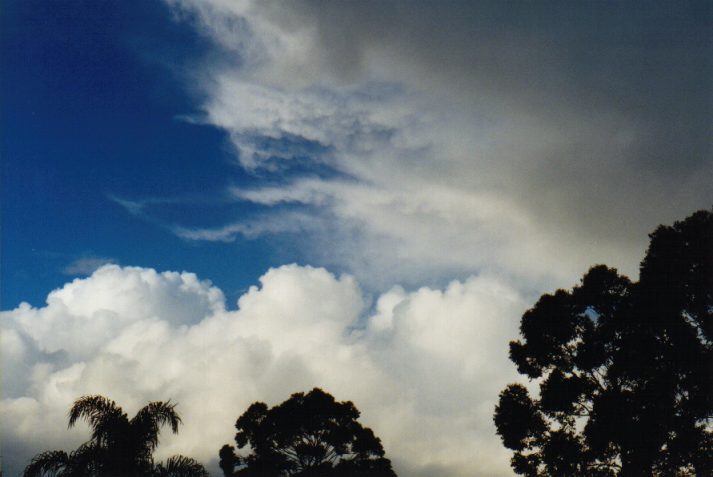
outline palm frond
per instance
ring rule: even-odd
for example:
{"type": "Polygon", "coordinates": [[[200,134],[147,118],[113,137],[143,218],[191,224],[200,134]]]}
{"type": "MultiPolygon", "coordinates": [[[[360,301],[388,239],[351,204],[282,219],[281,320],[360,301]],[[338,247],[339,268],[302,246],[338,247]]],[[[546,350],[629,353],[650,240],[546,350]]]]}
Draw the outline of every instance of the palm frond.
{"type": "Polygon", "coordinates": [[[161,463],[156,466],[154,474],[154,477],[208,477],[209,475],[203,465],[191,458],[180,455],[176,455],[167,459],[165,466],[161,463]]]}
{"type": "Polygon", "coordinates": [[[84,396],[75,401],[69,413],[69,423],[68,427],[73,427],[79,418],[84,418],[93,429],[97,427],[109,418],[115,418],[119,416],[125,416],[123,410],[113,401],[103,396],[96,395],[92,396],[84,396]]]}
{"type": "Polygon", "coordinates": [[[92,438],[70,454],[60,451],[49,451],[37,455],[25,469],[23,477],[94,477],[107,474],[126,476],[141,476],[160,475],[168,477],[207,477],[208,475],[203,466],[195,460],[181,456],[174,456],[163,465],[154,466],[152,454],[158,444],[158,437],[161,427],[168,426],[175,434],[182,422],[175,409],[176,403],[158,401],[150,403],[139,411],[133,419],[129,420],[127,415],[114,401],[99,395],[81,397],[75,402],[69,412],[69,427],[73,427],[80,419],[86,421],[92,429],[92,438]]]}
{"type": "Polygon", "coordinates": [[[152,452],[158,444],[158,435],[161,426],[165,425],[169,425],[174,434],[178,432],[178,428],[182,421],[175,409],[176,405],[169,402],[156,401],[150,403],[141,409],[130,422],[133,431],[137,434],[137,438],[141,439],[152,452]]]}
{"type": "Polygon", "coordinates": [[[92,439],[98,443],[105,445],[111,440],[111,436],[127,431],[128,425],[128,418],[126,414],[115,402],[105,397],[98,395],[84,396],[75,401],[69,413],[69,423],[68,427],[73,427],[79,419],[83,419],[88,423],[92,430],[92,439]]]}
{"type": "Polygon", "coordinates": [[[69,462],[63,475],[70,477],[84,477],[98,474],[105,451],[99,444],[93,441],[88,441],[69,454],[69,462]]]}
{"type": "Polygon", "coordinates": [[[24,470],[23,477],[59,477],[65,475],[64,471],[67,467],[70,459],[66,452],[62,451],[45,451],[35,456],[24,470]]]}

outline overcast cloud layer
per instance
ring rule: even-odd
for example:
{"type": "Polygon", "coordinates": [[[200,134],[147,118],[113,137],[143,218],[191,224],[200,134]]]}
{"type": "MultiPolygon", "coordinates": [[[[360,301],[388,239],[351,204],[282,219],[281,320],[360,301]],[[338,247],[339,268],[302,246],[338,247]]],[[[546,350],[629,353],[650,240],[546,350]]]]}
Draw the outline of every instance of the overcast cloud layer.
{"type": "Polygon", "coordinates": [[[563,4],[546,6],[522,2],[318,2],[259,2],[224,0],[169,0],[178,20],[188,22],[215,42],[218,53],[196,68],[190,79],[204,114],[193,118],[227,130],[242,167],[256,173],[263,181],[254,188],[231,190],[232,198],[266,207],[265,225],[230,223],[218,228],[177,231],[187,239],[229,241],[253,233],[296,232],[312,234],[302,245],[315,262],[343,267],[367,282],[385,286],[395,281],[415,283],[428,277],[488,269],[533,283],[568,284],[593,263],[606,262],[634,276],[650,230],[709,205],[713,196],[711,135],[713,67],[713,39],[710,33],[711,7],[704,4],[563,4]],[[278,214],[282,229],[275,231],[273,214],[278,214]]]}
{"type": "Polygon", "coordinates": [[[164,430],[157,458],[182,452],[209,464],[217,476],[217,449],[233,440],[235,420],[255,399],[275,405],[294,393],[320,386],[340,400],[352,400],[362,412],[362,422],[376,431],[401,476],[455,477],[508,475],[508,454],[494,435],[492,413],[499,390],[516,376],[507,359],[507,341],[515,335],[518,318],[526,305],[517,293],[494,278],[481,277],[453,283],[443,290],[424,288],[409,293],[398,287],[378,296],[371,307],[353,277],[336,277],[323,269],[290,265],[270,270],[239,299],[237,311],[227,311],[222,292],[191,274],[107,265],[85,279],[77,279],[50,294],[46,306],[38,309],[25,305],[1,314],[0,339],[3,367],[0,419],[3,423],[3,470],[14,476],[34,453],[48,449],[71,449],[89,437],[84,425],[66,432],[67,410],[79,395],[102,394],[115,400],[131,414],[151,400],[174,400],[185,423],[177,437],[164,430]]]}

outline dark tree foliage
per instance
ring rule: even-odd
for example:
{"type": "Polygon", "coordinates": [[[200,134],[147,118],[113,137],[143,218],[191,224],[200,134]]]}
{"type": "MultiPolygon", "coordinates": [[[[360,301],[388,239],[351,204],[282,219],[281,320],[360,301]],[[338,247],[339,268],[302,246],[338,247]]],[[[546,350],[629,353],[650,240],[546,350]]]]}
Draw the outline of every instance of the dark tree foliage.
{"type": "Polygon", "coordinates": [[[237,456],[234,447],[226,445],[219,452],[220,466],[226,476],[254,477],[280,477],[284,476],[305,477],[395,477],[390,461],[386,458],[380,441],[369,428],[365,428],[357,422],[360,413],[351,402],[336,402],[332,395],[316,388],[306,394],[297,392],[284,402],[272,408],[261,402],[253,403],[236,422],[237,433],[235,439],[239,449],[250,447],[250,454],[237,456]]]}
{"type": "Polygon", "coordinates": [[[528,476],[694,476],[713,475],[713,211],[700,211],[672,226],[660,226],[650,236],[650,245],[641,266],[639,282],[634,282],[603,265],[592,267],[574,289],[543,295],[521,318],[521,340],[510,342],[510,357],[520,372],[539,384],[539,398],[533,398],[523,385],[512,384],[502,391],[493,418],[504,445],[515,451],[511,464],[516,473],[528,476]]]}
{"type": "Polygon", "coordinates": [[[168,425],[175,434],[181,421],[175,410],[175,405],[168,402],[152,402],[143,408],[130,420],[127,415],[116,403],[102,396],[86,396],[75,401],[69,413],[69,427],[73,426],[78,420],[83,419],[88,423],[92,431],[91,439],[69,454],[62,451],[46,451],[35,456],[24,471],[23,477],[127,477],[209,477],[203,466],[194,460],[180,455],[169,458],[165,463],[154,464],[152,454],[159,442],[158,436],[161,426],[168,425]]]}

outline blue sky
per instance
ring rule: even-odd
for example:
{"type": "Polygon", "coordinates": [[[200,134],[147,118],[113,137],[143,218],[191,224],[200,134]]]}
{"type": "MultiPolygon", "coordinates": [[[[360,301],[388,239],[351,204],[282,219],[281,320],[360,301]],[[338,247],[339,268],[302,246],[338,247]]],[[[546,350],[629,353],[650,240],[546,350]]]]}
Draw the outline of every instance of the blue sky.
{"type": "Polygon", "coordinates": [[[193,270],[212,279],[234,297],[273,262],[269,247],[250,241],[227,247],[196,246],[180,239],[150,221],[137,219],[110,198],[191,199],[178,212],[185,223],[207,225],[242,211],[214,205],[222,199],[214,188],[229,181],[239,183],[246,178],[231,162],[224,132],[213,127],[191,124],[179,118],[194,111],[190,95],[182,85],[179,70],[207,51],[207,42],[187,25],[173,21],[167,7],[159,2],[149,2],[139,10],[119,2],[28,2],[7,2],[2,17],[3,103],[3,202],[2,307],[9,310],[24,300],[36,305],[43,303],[49,290],[58,287],[71,277],[62,271],[79,258],[106,258],[120,263],[176,270],[193,270]]]}
{"type": "Polygon", "coordinates": [[[66,430],[66,409],[81,394],[105,394],[132,411],[150,400],[170,398],[179,403],[186,430],[163,439],[158,458],[178,452],[195,456],[217,474],[217,450],[232,438],[234,419],[255,399],[277,404],[296,391],[322,386],[341,400],[352,399],[383,442],[401,477],[510,476],[509,455],[493,432],[492,411],[499,390],[519,377],[507,357],[507,342],[516,337],[521,314],[544,292],[574,285],[591,264],[606,263],[635,278],[651,231],[713,204],[713,27],[711,2],[505,2],[168,0],[126,1],[5,1],[0,15],[1,177],[0,332],[3,378],[0,418],[3,423],[3,471],[14,476],[32,454],[46,448],[71,448],[86,438],[85,429],[66,430]]]}
{"type": "MultiPolygon", "coordinates": [[[[665,3],[648,8],[632,5],[607,12],[592,5],[554,10],[520,5],[505,16],[497,4],[453,5],[426,16],[424,4],[410,8],[396,1],[375,15],[374,5],[330,7],[321,12],[303,8],[320,35],[281,59],[259,37],[278,34],[256,30],[249,19],[235,20],[220,2],[149,2],[139,8],[118,2],[27,2],[8,2],[3,15],[3,226],[2,307],[9,310],[22,300],[41,305],[48,291],[65,283],[74,262],[99,263],[103,259],[127,265],[194,271],[221,286],[232,301],[269,266],[293,261],[323,265],[370,280],[378,274],[378,286],[440,284],[487,268],[542,284],[573,276],[591,261],[609,261],[634,274],[637,261],[624,258],[640,249],[648,229],[704,203],[705,185],[695,184],[686,197],[663,199],[677,193],[709,163],[710,147],[704,133],[711,102],[705,80],[710,77],[708,23],[711,8],[700,2],[677,8],[665,3]],[[572,268],[544,277],[534,262],[523,270],[501,258],[473,260],[472,243],[504,240],[477,220],[470,224],[483,234],[471,242],[453,237],[426,237],[427,249],[444,240],[459,242],[453,261],[430,257],[412,238],[438,226],[416,216],[413,226],[393,229],[355,209],[361,198],[349,198],[340,207],[340,196],[356,192],[336,177],[389,192],[403,185],[403,195],[432,176],[444,188],[481,192],[508,209],[504,216],[541,222],[528,235],[542,235],[540,248],[572,246],[569,257],[582,257],[572,268]],[[267,205],[261,200],[236,200],[231,188],[284,187],[287,183],[294,192],[267,205]],[[240,94],[228,91],[236,86],[264,88],[238,124],[224,116],[227,107],[240,119],[240,94]],[[187,229],[215,230],[246,221],[253,232],[211,235],[209,240],[176,232],[187,229]],[[260,111],[259,101],[295,105],[292,112],[261,114],[265,124],[249,124],[260,111]],[[460,172],[468,149],[483,156],[480,165],[460,172]],[[404,274],[389,262],[390,248],[403,249],[404,274]],[[316,217],[314,207],[321,209],[320,225],[306,225],[292,209],[316,217]],[[339,39],[332,28],[350,14],[361,21],[345,26],[339,39]],[[376,186],[381,179],[416,167],[414,175],[376,186]],[[318,205],[293,193],[306,188],[323,199],[318,205]],[[328,111],[318,118],[303,110],[309,102],[328,111]],[[423,134],[433,121],[443,121],[443,134],[423,134]],[[591,259],[573,244],[591,238],[591,259]],[[145,204],[140,215],[120,206],[120,202],[145,204]],[[390,55],[400,58],[390,70],[376,64],[390,55]],[[393,160],[363,157],[383,147],[393,160]],[[419,29],[429,39],[419,46],[408,29],[419,29]],[[317,185],[294,184],[306,178],[327,178],[317,185]],[[521,131],[521,142],[500,135],[505,131],[521,131]],[[459,136],[456,145],[439,143],[449,135],[459,136]],[[363,34],[372,28],[377,39],[373,46],[363,34]],[[439,30],[441,22],[453,26],[450,37],[439,30]],[[562,244],[553,236],[561,231],[568,237],[562,244]],[[424,139],[406,144],[406,134],[424,139]],[[377,104],[393,110],[374,112],[377,104]],[[267,227],[265,213],[275,216],[267,227]]],[[[284,37],[295,44],[303,40],[298,28],[284,37]]],[[[474,233],[469,224],[453,233],[474,233]]],[[[277,28],[287,22],[273,15],[277,28]]]]}

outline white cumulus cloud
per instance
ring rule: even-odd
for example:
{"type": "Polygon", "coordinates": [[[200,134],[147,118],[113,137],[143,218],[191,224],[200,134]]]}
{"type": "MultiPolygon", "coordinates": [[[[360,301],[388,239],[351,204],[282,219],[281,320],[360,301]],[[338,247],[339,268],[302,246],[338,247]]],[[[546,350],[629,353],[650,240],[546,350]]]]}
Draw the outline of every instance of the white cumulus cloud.
{"type": "Polygon", "coordinates": [[[362,412],[362,421],[380,436],[401,477],[435,476],[509,475],[508,454],[493,431],[492,412],[500,388],[517,377],[507,358],[507,342],[515,337],[518,319],[526,305],[518,293],[495,278],[481,276],[451,283],[443,289],[420,288],[409,292],[398,286],[374,298],[373,307],[353,277],[333,275],[325,269],[290,265],[268,270],[238,301],[237,310],[226,309],[222,291],[190,274],[108,265],[49,294],[46,307],[34,308],[25,304],[1,314],[0,325],[3,378],[0,418],[3,423],[3,465],[8,473],[18,472],[35,452],[56,448],[70,449],[88,437],[85,426],[66,430],[66,413],[73,400],[88,393],[110,396],[131,413],[150,400],[173,399],[185,423],[177,437],[164,432],[157,458],[181,452],[205,462],[216,473],[217,450],[233,440],[235,419],[256,399],[275,405],[293,393],[320,386],[341,400],[352,400],[362,412]]]}

